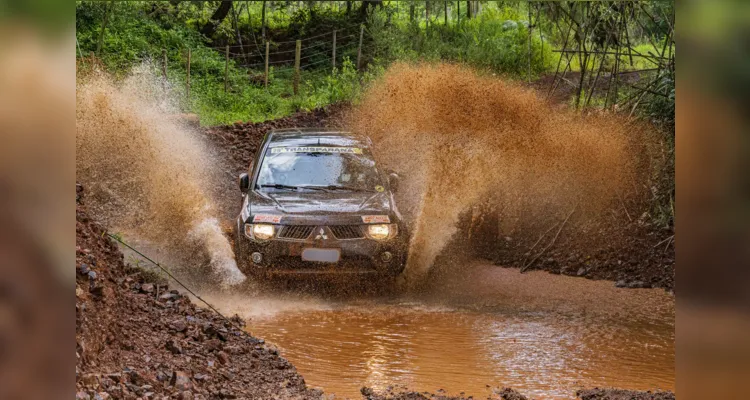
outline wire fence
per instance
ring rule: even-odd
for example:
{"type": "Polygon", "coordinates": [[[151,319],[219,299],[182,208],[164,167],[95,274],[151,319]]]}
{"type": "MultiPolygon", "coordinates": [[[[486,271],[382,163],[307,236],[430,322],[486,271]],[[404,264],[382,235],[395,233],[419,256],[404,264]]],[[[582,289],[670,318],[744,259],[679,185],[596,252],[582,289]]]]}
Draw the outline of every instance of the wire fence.
{"type": "MultiPolygon", "coordinates": [[[[222,46],[211,46],[207,48],[224,55],[225,66],[223,70],[224,90],[228,93],[230,86],[230,67],[246,69],[248,77],[254,84],[258,84],[258,75],[262,74],[263,86],[268,87],[269,79],[293,79],[294,95],[298,94],[298,89],[301,71],[320,69],[327,63],[331,65],[331,71],[343,65],[346,58],[356,58],[356,69],[361,70],[363,62],[363,54],[375,49],[374,43],[365,44],[365,25],[356,24],[292,41],[278,41],[268,40],[260,45],[256,43],[242,44],[229,44],[222,46]],[[286,72],[292,72],[291,76],[287,76],[286,72]],[[323,40],[327,36],[331,40],[323,40]]],[[[163,48],[160,59],[155,64],[160,64],[163,77],[167,80],[171,61],[179,59],[187,73],[185,92],[189,99],[191,80],[190,74],[191,54],[196,49],[186,48],[163,48]],[[179,54],[178,58],[173,56],[179,54]]],[[[78,56],[83,66],[89,61],[93,67],[98,64],[97,58],[92,51],[89,59],[81,53],[79,46],[78,56]]],[[[133,61],[146,61],[146,58],[137,58],[133,61]]]]}

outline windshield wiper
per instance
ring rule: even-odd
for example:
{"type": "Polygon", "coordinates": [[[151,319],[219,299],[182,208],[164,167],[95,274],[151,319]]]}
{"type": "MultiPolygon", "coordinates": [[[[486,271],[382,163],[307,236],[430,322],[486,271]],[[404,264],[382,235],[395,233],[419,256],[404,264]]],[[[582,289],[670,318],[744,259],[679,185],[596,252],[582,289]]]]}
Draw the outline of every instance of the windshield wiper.
{"type": "Polygon", "coordinates": [[[297,186],[288,185],[280,184],[261,184],[263,185],[258,185],[262,188],[266,188],[266,187],[270,188],[283,189],[293,190],[297,190],[300,188],[297,186]]]}
{"type": "Polygon", "coordinates": [[[372,192],[372,190],[367,190],[367,189],[348,186],[329,185],[327,186],[300,186],[305,189],[324,190],[339,190],[356,191],[361,192],[363,191],[368,192],[372,192]]]}

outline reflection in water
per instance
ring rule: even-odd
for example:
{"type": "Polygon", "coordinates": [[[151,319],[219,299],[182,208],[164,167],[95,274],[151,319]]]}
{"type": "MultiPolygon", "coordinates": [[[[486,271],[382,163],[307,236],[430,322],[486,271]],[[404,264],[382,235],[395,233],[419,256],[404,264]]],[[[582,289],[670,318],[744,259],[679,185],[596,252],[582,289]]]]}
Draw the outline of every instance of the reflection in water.
{"type": "Polygon", "coordinates": [[[359,398],[359,387],[366,386],[383,389],[391,385],[403,385],[418,391],[444,389],[450,393],[464,392],[480,397],[489,393],[491,387],[509,386],[540,399],[571,398],[577,388],[600,386],[642,390],[657,389],[674,390],[674,299],[658,290],[616,290],[610,282],[595,282],[543,274],[520,275],[515,271],[493,268],[482,272],[483,278],[468,286],[455,281],[450,289],[441,286],[433,295],[414,299],[377,299],[321,304],[302,299],[299,308],[290,307],[294,300],[284,300],[278,312],[269,314],[270,304],[254,299],[214,299],[223,309],[249,317],[248,330],[278,346],[282,354],[294,364],[309,384],[341,397],[359,398]],[[529,297],[523,287],[531,282],[546,290],[529,297]],[[264,312],[253,312],[265,303],[264,312]],[[255,307],[237,306],[256,303],[255,307]]]}

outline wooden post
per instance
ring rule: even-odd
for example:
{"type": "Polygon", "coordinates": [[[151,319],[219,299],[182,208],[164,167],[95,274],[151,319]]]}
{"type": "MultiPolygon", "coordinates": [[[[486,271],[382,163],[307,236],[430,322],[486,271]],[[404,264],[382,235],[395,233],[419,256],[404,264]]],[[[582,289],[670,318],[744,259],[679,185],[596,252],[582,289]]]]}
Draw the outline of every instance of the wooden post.
{"type": "Polygon", "coordinates": [[[529,2],[527,3],[528,11],[528,66],[527,79],[530,84],[531,81],[531,64],[532,50],[531,52],[532,46],[532,20],[531,3],[529,2]]]}
{"type": "Polygon", "coordinates": [[[265,52],[265,79],[264,77],[265,88],[267,89],[268,85],[269,75],[269,52],[270,42],[266,41],[265,52]]]}
{"type": "Polygon", "coordinates": [[[187,66],[186,71],[187,69],[186,80],[186,95],[187,99],[190,99],[190,89],[191,81],[190,83],[191,75],[191,50],[192,49],[188,48],[187,53],[187,66]]]}
{"type": "Polygon", "coordinates": [[[337,33],[335,29],[333,32],[332,52],[332,69],[335,70],[336,66],[336,45],[337,33]]]}
{"type": "Polygon", "coordinates": [[[301,45],[301,40],[297,40],[296,42],[295,63],[294,67],[295,71],[293,83],[293,89],[294,95],[297,95],[299,90],[300,72],[300,67],[301,45]]]}
{"type": "Polygon", "coordinates": [[[226,45],[225,52],[225,70],[224,85],[224,89],[225,93],[228,92],[228,74],[229,54],[229,49],[230,49],[229,45],[226,45]]]}
{"type": "Polygon", "coordinates": [[[357,62],[357,69],[359,70],[361,67],[362,43],[363,44],[364,25],[362,24],[361,26],[360,33],[358,49],[357,62]]]}
{"type": "Polygon", "coordinates": [[[166,82],[167,79],[167,53],[166,49],[162,49],[162,67],[163,77],[166,82]]]}

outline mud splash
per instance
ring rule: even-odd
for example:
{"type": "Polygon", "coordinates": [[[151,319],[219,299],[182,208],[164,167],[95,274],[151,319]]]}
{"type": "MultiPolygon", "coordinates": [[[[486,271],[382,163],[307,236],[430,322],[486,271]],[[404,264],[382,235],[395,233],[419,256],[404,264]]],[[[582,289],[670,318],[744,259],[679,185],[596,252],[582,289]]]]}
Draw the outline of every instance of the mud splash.
{"type": "Polygon", "coordinates": [[[481,75],[468,68],[448,64],[426,65],[395,64],[368,91],[351,118],[352,129],[370,136],[376,143],[377,156],[385,166],[401,173],[405,181],[401,186],[404,190],[398,195],[403,212],[413,227],[411,256],[407,266],[407,279],[411,282],[421,282],[440,252],[455,233],[460,214],[481,203],[488,204],[502,215],[498,228],[502,235],[518,232],[535,235],[571,215],[566,227],[569,236],[584,243],[615,238],[596,238],[597,225],[602,223],[614,201],[631,196],[641,175],[638,166],[644,150],[634,147],[643,137],[643,127],[610,115],[582,116],[574,111],[552,106],[532,90],[509,81],[481,75]]]}
{"type": "Polygon", "coordinates": [[[207,190],[212,177],[216,176],[209,152],[190,128],[172,117],[180,113],[169,97],[165,83],[153,75],[151,65],[145,64],[138,67],[122,82],[117,84],[102,74],[96,74],[79,84],[76,93],[76,166],[77,180],[86,186],[90,194],[90,206],[110,227],[110,231],[120,232],[166,250],[172,260],[192,266],[183,273],[199,275],[203,272],[195,269],[196,261],[201,261],[226,285],[238,284],[246,279],[236,265],[231,247],[221,230],[216,214],[216,209],[207,190]]]}

